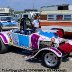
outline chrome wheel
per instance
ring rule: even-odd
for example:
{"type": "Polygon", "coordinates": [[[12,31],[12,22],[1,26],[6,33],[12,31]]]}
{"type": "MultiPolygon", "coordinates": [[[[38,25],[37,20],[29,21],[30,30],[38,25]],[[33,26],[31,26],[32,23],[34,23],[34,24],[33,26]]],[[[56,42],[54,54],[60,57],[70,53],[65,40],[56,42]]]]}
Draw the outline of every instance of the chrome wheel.
{"type": "Polygon", "coordinates": [[[53,68],[59,66],[61,61],[61,57],[60,59],[55,53],[51,52],[46,52],[44,55],[43,60],[44,64],[48,67],[53,68]]]}
{"type": "Polygon", "coordinates": [[[53,53],[46,53],[46,54],[44,58],[47,65],[54,66],[57,64],[57,56],[53,53]]]}

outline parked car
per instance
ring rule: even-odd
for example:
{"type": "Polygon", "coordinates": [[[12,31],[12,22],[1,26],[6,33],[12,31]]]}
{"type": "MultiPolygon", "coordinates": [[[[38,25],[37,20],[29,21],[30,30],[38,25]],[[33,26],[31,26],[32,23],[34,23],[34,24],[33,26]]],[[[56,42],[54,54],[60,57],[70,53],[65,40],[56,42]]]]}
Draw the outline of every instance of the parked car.
{"type": "Polygon", "coordinates": [[[55,32],[48,32],[40,31],[36,33],[32,33],[32,31],[30,28],[28,31],[28,29],[24,32],[20,31],[16,30],[18,31],[14,30],[16,31],[12,30],[4,32],[0,32],[0,53],[3,53],[7,51],[8,47],[13,46],[29,50],[33,51],[32,52],[32,57],[31,55],[30,59],[33,58],[37,58],[39,55],[39,58],[42,57],[42,60],[44,64],[48,67],[52,68],[57,67],[60,65],[62,55],[61,51],[60,51],[57,49],[60,43],[62,43],[63,39],[58,36],[57,36],[55,32]]]}
{"type": "Polygon", "coordinates": [[[15,21],[12,17],[13,16],[0,16],[0,31],[13,29],[18,29],[19,27],[18,22],[15,21]]]}

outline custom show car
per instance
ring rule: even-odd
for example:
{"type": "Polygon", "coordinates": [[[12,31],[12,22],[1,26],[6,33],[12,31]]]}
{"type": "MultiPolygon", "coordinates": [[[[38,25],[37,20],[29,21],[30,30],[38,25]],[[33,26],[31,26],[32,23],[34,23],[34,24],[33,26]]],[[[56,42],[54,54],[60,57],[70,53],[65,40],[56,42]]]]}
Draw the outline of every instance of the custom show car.
{"type": "Polygon", "coordinates": [[[63,40],[63,38],[61,38],[58,36],[57,36],[55,32],[46,32],[42,31],[42,30],[35,33],[31,33],[30,35],[31,30],[27,30],[23,32],[19,31],[15,31],[11,30],[10,31],[2,32],[0,32],[0,53],[3,53],[7,51],[8,47],[10,48],[10,46],[14,46],[25,49],[32,50],[33,53],[32,54],[31,58],[34,58],[40,56],[38,57],[42,57],[42,60],[44,64],[48,67],[52,68],[57,67],[60,65],[62,55],[61,50],[60,52],[57,48],[59,47],[59,45],[63,40]]]}

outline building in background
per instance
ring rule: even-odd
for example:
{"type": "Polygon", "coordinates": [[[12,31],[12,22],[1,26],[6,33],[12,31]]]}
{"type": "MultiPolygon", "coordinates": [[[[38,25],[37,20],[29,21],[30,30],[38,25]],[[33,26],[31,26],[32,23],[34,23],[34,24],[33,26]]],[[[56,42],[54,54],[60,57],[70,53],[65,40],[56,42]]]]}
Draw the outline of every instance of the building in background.
{"type": "Polygon", "coordinates": [[[59,5],[45,6],[41,7],[40,11],[41,17],[40,15],[41,23],[40,24],[43,29],[47,29],[56,28],[60,28],[64,30],[64,33],[69,32],[69,34],[72,33],[72,5],[66,4],[62,4],[64,5],[59,5]]]}
{"type": "Polygon", "coordinates": [[[48,6],[44,6],[40,8],[41,18],[41,19],[46,20],[49,13],[50,14],[71,14],[72,12],[72,5],[65,4],[67,5],[63,4],[65,5],[56,5],[48,6]]]}
{"type": "Polygon", "coordinates": [[[13,15],[14,14],[14,10],[11,8],[0,8],[0,16],[6,16],[13,15]]]}

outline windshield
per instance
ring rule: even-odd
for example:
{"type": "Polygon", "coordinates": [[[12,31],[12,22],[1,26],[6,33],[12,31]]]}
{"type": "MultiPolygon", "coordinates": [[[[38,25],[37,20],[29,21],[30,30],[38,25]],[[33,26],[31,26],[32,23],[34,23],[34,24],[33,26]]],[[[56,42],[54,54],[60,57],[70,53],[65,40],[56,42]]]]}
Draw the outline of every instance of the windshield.
{"type": "Polygon", "coordinates": [[[12,17],[1,17],[1,21],[9,21],[13,20],[12,17]]]}

